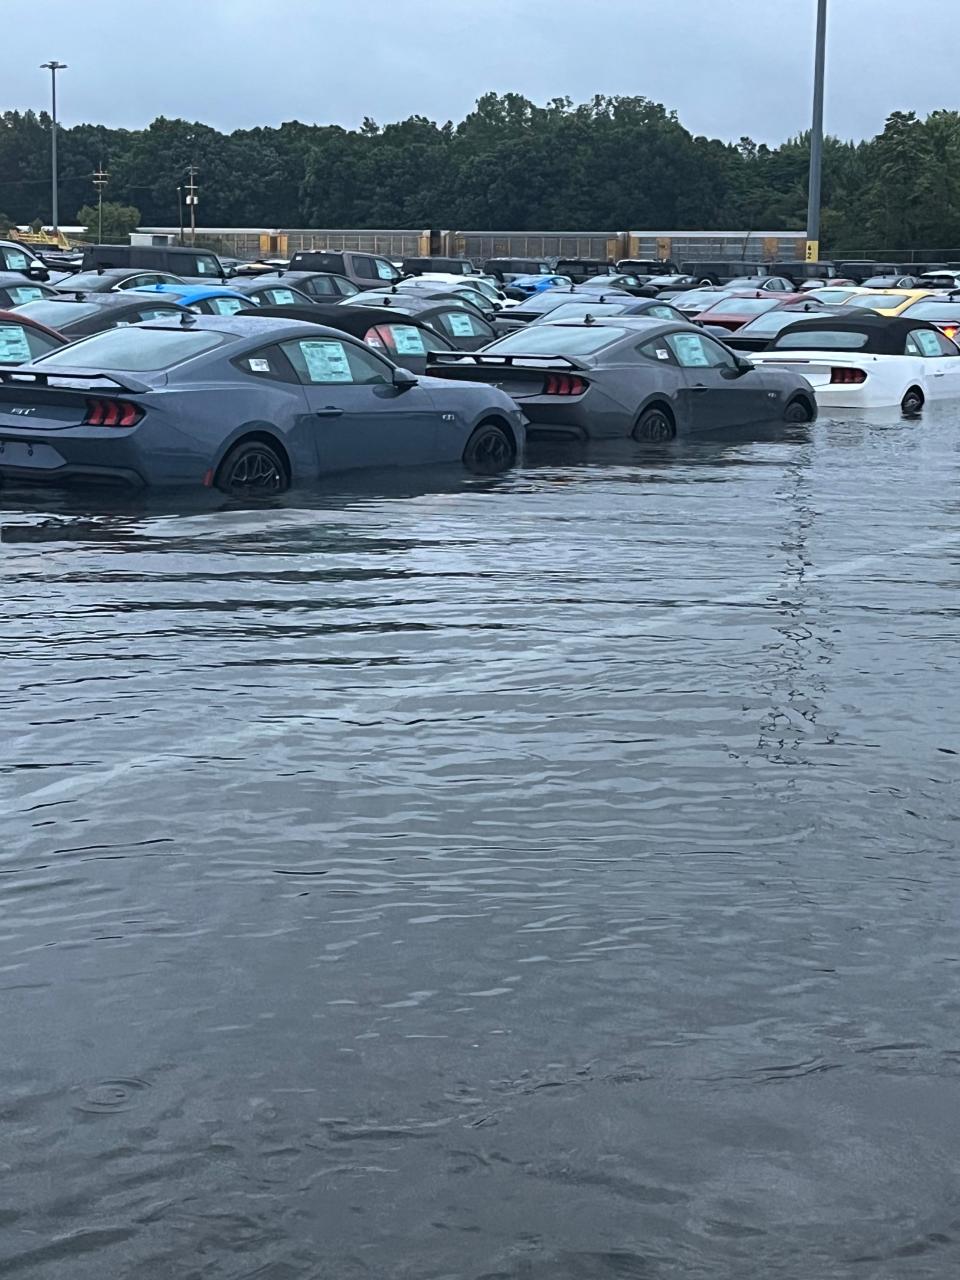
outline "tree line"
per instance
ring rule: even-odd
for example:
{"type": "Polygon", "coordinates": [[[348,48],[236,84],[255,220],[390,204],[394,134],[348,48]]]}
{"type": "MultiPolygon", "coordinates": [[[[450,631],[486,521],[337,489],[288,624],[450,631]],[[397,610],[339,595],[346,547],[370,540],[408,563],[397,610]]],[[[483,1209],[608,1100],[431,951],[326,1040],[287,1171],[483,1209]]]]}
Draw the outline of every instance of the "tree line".
{"type": "MultiPolygon", "coordinates": [[[[82,208],[86,220],[95,204],[92,174],[101,163],[111,174],[104,199],[139,216],[144,225],[177,225],[178,188],[191,162],[199,168],[199,224],[213,226],[495,229],[802,229],[805,219],[809,136],[801,135],[772,148],[745,137],[735,144],[691,134],[672,111],[643,97],[599,96],[581,105],[560,97],[541,107],[518,94],[489,93],[460,124],[439,124],[420,116],[382,126],[367,118],[358,130],[293,122],[223,134],[203,123],[159,117],[140,131],[85,124],[59,130],[61,223],[69,223],[82,208]]],[[[912,112],[893,112],[879,135],[857,143],[828,138],[825,144],[822,245],[837,256],[880,246],[895,248],[960,246],[960,112],[940,110],[921,120],[912,112]]],[[[0,118],[0,207],[7,223],[50,219],[49,164],[51,119],[44,113],[6,111],[0,118]]]]}

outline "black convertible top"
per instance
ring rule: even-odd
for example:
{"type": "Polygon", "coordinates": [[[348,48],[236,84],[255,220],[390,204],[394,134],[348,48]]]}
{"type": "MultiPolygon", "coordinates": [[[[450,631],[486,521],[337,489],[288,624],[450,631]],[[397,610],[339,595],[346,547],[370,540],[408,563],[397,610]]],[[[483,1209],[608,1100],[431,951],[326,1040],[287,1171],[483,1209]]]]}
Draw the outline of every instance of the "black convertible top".
{"type": "MultiPolygon", "coordinates": [[[[859,350],[872,354],[903,355],[908,334],[918,329],[932,330],[940,334],[939,328],[931,322],[905,317],[888,317],[866,311],[857,316],[849,314],[842,317],[821,313],[790,325],[781,332],[766,350],[770,351],[782,349],[783,340],[787,337],[807,332],[836,332],[866,334],[868,343],[859,350]]],[[[790,342],[790,347],[796,348],[794,343],[790,342]]]]}
{"type": "Polygon", "coordinates": [[[362,339],[368,329],[375,325],[405,323],[419,328],[425,326],[420,315],[411,315],[398,306],[395,310],[391,307],[342,306],[338,304],[279,305],[250,308],[252,313],[263,316],[281,317],[319,324],[335,328],[362,339]]]}

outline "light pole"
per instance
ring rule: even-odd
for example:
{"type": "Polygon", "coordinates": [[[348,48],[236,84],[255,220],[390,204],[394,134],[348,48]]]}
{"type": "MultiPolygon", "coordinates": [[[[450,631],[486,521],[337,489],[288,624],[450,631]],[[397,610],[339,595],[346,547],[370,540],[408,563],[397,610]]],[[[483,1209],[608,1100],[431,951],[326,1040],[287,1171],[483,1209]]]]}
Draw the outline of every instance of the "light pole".
{"type": "Polygon", "coordinates": [[[813,112],[810,147],[810,165],[808,190],[807,243],[806,258],[808,262],[819,261],[823,135],[823,119],[827,10],[827,0],[818,0],[813,112]]]}
{"type": "Polygon", "coordinates": [[[58,70],[66,69],[67,65],[54,60],[41,64],[41,69],[49,69],[51,73],[52,107],[52,123],[51,136],[52,228],[54,235],[58,233],[59,212],[58,203],[57,132],[56,81],[56,74],[58,70]]]}

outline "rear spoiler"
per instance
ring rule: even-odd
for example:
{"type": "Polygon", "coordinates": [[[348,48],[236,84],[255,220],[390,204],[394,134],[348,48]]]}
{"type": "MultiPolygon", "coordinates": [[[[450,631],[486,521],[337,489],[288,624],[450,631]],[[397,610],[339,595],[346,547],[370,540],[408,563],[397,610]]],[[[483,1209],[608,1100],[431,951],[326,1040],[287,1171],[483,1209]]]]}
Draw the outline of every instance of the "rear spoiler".
{"type": "Polygon", "coordinates": [[[470,366],[488,368],[512,368],[517,366],[549,371],[559,369],[585,370],[587,366],[566,356],[521,355],[496,355],[480,353],[454,352],[428,353],[427,366],[470,366]]]}
{"type": "Polygon", "coordinates": [[[94,383],[107,382],[113,384],[118,391],[134,394],[145,394],[155,389],[150,386],[124,374],[122,378],[112,374],[82,370],[58,369],[56,373],[22,371],[15,368],[0,369],[0,384],[7,386],[18,386],[29,385],[54,390],[73,391],[77,387],[58,387],[50,385],[51,379],[68,380],[72,383],[94,383]]]}

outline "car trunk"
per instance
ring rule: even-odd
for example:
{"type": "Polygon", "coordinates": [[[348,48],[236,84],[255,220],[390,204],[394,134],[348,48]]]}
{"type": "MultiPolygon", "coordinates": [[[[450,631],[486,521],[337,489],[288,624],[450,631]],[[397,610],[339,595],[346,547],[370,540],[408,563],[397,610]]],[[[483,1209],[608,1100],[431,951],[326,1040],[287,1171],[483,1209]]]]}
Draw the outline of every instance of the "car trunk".
{"type": "Polygon", "coordinates": [[[516,400],[544,395],[555,395],[560,399],[584,394],[590,384],[581,374],[582,367],[569,358],[560,356],[540,357],[448,354],[436,353],[429,356],[427,362],[427,373],[431,376],[471,382],[482,382],[494,385],[516,400]]]}

